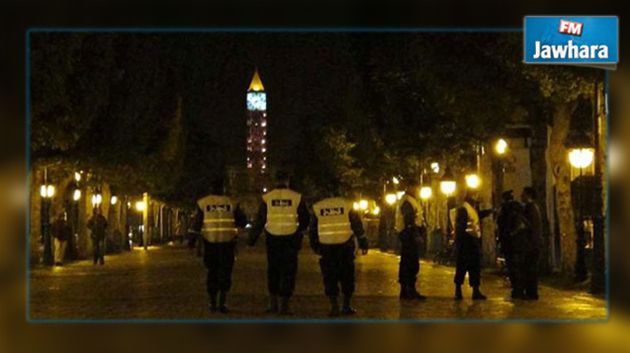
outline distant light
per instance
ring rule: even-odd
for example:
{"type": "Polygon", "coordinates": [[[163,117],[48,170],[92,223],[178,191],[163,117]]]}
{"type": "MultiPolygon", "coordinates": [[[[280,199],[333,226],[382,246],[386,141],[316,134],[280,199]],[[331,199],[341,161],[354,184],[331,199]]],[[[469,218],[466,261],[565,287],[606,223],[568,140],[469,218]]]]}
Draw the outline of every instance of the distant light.
{"type": "Polygon", "coordinates": [[[376,216],[377,215],[379,215],[380,211],[380,207],[376,206],[372,209],[372,214],[376,216]]]}
{"type": "Polygon", "coordinates": [[[41,185],[40,190],[40,196],[44,198],[48,197],[47,196],[46,189],[46,185],[41,185]]]}
{"type": "Polygon", "coordinates": [[[502,155],[506,153],[508,148],[508,144],[505,139],[500,138],[496,143],[495,146],[495,150],[497,154],[502,155]]]}
{"type": "Polygon", "coordinates": [[[403,191],[398,191],[396,194],[398,200],[400,200],[403,196],[406,193],[403,191]]]}
{"type": "Polygon", "coordinates": [[[481,182],[481,180],[477,174],[467,174],[465,178],[467,186],[472,189],[476,189],[480,186],[481,182]]]}
{"type": "Polygon", "coordinates": [[[143,212],[146,208],[146,203],[143,201],[137,201],[135,204],[135,209],[139,212],[143,212]]]}
{"type": "Polygon", "coordinates": [[[44,198],[51,198],[54,196],[55,192],[55,188],[52,184],[48,184],[46,185],[42,185],[40,188],[40,195],[44,198]]]}
{"type": "Polygon", "coordinates": [[[399,184],[399,180],[398,178],[394,176],[393,178],[392,176],[392,182],[397,185],[399,184]]]}
{"type": "Polygon", "coordinates": [[[264,144],[266,143],[266,140],[264,139],[262,139],[261,143],[264,144]]]}
{"type": "Polygon", "coordinates": [[[358,202],[353,202],[353,209],[356,210],[354,211],[359,210],[360,206],[358,202]]]}
{"type": "Polygon", "coordinates": [[[430,165],[431,170],[436,174],[440,172],[440,167],[438,162],[432,162],[430,165]]]}
{"type": "Polygon", "coordinates": [[[582,169],[587,167],[591,165],[593,161],[594,157],[594,152],[592,148],[579,148],[577,149],[572,149],[569,153],[569,159],[570,163],[573,167],[582,169]]]}
{"type": "Polygon", "coordinates": [[[80,189],[75,189],[73,193],[73,199],[74,201],[78,201],[81,197],[82,192],[81,191],[80,189]]]}
{"type": "Polygon", "coordinates": [[[431,187],[427,186],[423,186],[425,187],[421,187],[420,192],[420,198],[423,200],[428,200],[432,195],[432,191],[431,187]]]}
{"type": "Polygon", "coordinates": [[[266,121],[263,121],[261,124],[262,127],[266,127],[267,124],[266,121]]]}
{"type": "Polygon", "coordinates": [[[113,195],[112,194],[110,201],[111,205],[116,205],[116,204],[118,200],[117,196],[113,195]]]}
{"type": "Polygon", "coordinates": [[[93,194],[91,201],[93,206],[97,206],[101,204],[102,202],[102,195],[100,194],[95,194],[94,196],[93,194]]]}
{"type": "Polygon", "coordinates": [[[131,202],[128,201],[127,204],[127,208],[130,208],[131,206],[131,202]]]}
{"type": "Polygon", "coordinates": [[[263,192],[267,192],[267,188],[265,187],[263,187],[263,192]]]}
{"type": "Polygon", "coordinates": [[[81,180],[81,176],[80,172],[74,172],[74,177],[75,181],[79,182],[81,180]]]}
{"type": "Polygon", "coordinates": [[[456,183],[455,181],[447,180],[440,182],[440,187],[441,191],[444,195],[449,196],[453,194],[455,192],[456,188],[456,183]]]}
{"type": "Polygon", "coordinates": [[[385,195],[385,200],[387,204],[391,206],[392,205],[397,201],[397,195],[393,193],[392,193],[385,195]]]}
{"type": "Polygon", "coordinates": [[[367,200],[363,199],[359,201],[359,209],[362,210],[367,210],[369,205],[367,200]]]}
{"type": "Polygon", "coordinates": [[[245,227],[247,229],[252,228],[252,227],[251,223],[247,223],[245,227]]]}
{"type": "Polygon", "coordinates": [[[266,148],[262,148],[262,151],[263,153],[266,152],[266,148]]]}

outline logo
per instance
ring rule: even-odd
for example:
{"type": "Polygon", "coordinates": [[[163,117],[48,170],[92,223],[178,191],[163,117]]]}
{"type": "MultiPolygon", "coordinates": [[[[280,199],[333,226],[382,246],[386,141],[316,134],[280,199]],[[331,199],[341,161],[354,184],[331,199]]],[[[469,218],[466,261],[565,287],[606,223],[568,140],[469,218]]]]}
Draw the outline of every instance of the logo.
{"type": "Polygon", "coordinates": [[[564,20],[560,20],[560,25],[559,32],[565,34],[571,35],[580,36],[582,35],[583,23],[564,20]]]}
{"type": "Polygon", "coordinates": [[[290,199],[272,199],[271,202],[272,207],[288,207],[292,206],[292,200],[290,199]]]}
{"type": "Polygon", "coordinates": [[[618,16],[526,16],[524,20],[524,62],[531,64],[588,64],[606,68],[614,67],[619,62],[618,45],[618,16]]]}
{"type": "Polygon", "coordinates": [[[339,216],[344,214],[344,207],[331,207],[329,208],[322,208],[320,211],[320,216],[339,216]]]}
{"type": "Polygon", "coordinates": [[[231,205],[227,204],[217,204],[219,205],[214,204],[212,205],[207,205],[206,207],[206,211],[209,212],[230,212],[231,210],[231,205]]]}

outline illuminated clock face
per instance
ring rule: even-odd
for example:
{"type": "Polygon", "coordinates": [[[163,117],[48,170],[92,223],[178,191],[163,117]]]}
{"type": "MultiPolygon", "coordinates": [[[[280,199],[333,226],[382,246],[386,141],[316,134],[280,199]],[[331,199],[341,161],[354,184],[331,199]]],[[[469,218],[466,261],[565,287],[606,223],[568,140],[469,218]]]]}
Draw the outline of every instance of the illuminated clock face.
{"type": "Polygon", "coordinates": [[[247,109],[251,111],[262,111],[266,110],[266,94],[262,92],[248,92],[247,95],[247,109]]]}

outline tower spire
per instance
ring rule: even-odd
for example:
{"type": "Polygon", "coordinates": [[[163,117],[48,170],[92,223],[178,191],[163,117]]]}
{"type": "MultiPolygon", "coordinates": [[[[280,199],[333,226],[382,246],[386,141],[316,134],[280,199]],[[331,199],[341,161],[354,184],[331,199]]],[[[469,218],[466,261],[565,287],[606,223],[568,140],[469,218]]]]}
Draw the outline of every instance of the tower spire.
{"type": "Polygon", "coordinates": [[[260,78],[260,76],[258,72],[258,70],[256,67],[252,80],[248,89],[248,91],[264,91],[264,87],[260,78]]]}

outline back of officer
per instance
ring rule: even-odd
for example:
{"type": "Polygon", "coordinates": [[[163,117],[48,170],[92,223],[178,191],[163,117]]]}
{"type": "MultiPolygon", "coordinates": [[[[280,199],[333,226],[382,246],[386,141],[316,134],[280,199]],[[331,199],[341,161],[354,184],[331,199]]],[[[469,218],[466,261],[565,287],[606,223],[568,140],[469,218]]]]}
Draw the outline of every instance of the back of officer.
{"type": "Polygon", "coordinates": [[[277,184],[276,188],[263,195],[263,201],[260,206],[256,220],[249,234],[249,245],[253,246],[264,229],[266,236],[267,258],[268,265],[267,270],[268,289],[270,296],[270,302],[268,312],[286,314],[290,314],[289,302],[294,290],[298,263],[298,253],[300,249],[304,230],[308,227],[309,219],[309,214],[301,194],[289,188],[289,178],[288,173],[281,171],[276,174],[277,184]]]}
{"type": "Polygon", "coordinates": [[[204,247],[204,263],[207,268],[207,291],[210,298],[210,311],[217,312],[227,313],[228,309],[226,305],[227,295],[231,287],[231,279],[235,256],[235,250],[238,233],[238,227],[244,227],[247,222],[246,217],[236,202],[231,198],[225,195],[222,180],[217,180],[213,186],[212,194],[206,196],[198,200],[197,204],[203,216],[203,223],[201,227],[201,231],[204,247]]]}
{"type": "Polygon", "coordinates": [[[321,256],[320,263],[325,289],[325,294],[329,297],[331,305],[330,316],[338,316],[340,313],[338,301],[339,283],[343,294],[343,306],[340,312],[345,315],[350,315],[357,312],[351,307],[351,300],[355,285],[355,267],[354,262],[355,254],[355,236],[364,255],[368,252],[368,244],[360,217],[353,209],[350,201],[342,197],[330,197],[313,204],[314,213],[310,228],[310,244],[314,251],[321,256]]]}
{"type": "Polygon", "coordinates": [[[419,191],[419,182],[414,179],[408,179],[406,191],[399,201],[397,207],[395,217],[395,230],[399,236],[401,256],[399,266],[400,299],[407,300],[423,300],[427,298],[417,291],[416,286],[417,276],[420,269],[420,255],[423,233],[427,230],[422,226],[423,216],[422,209],[416,197],[419,191]]]}

